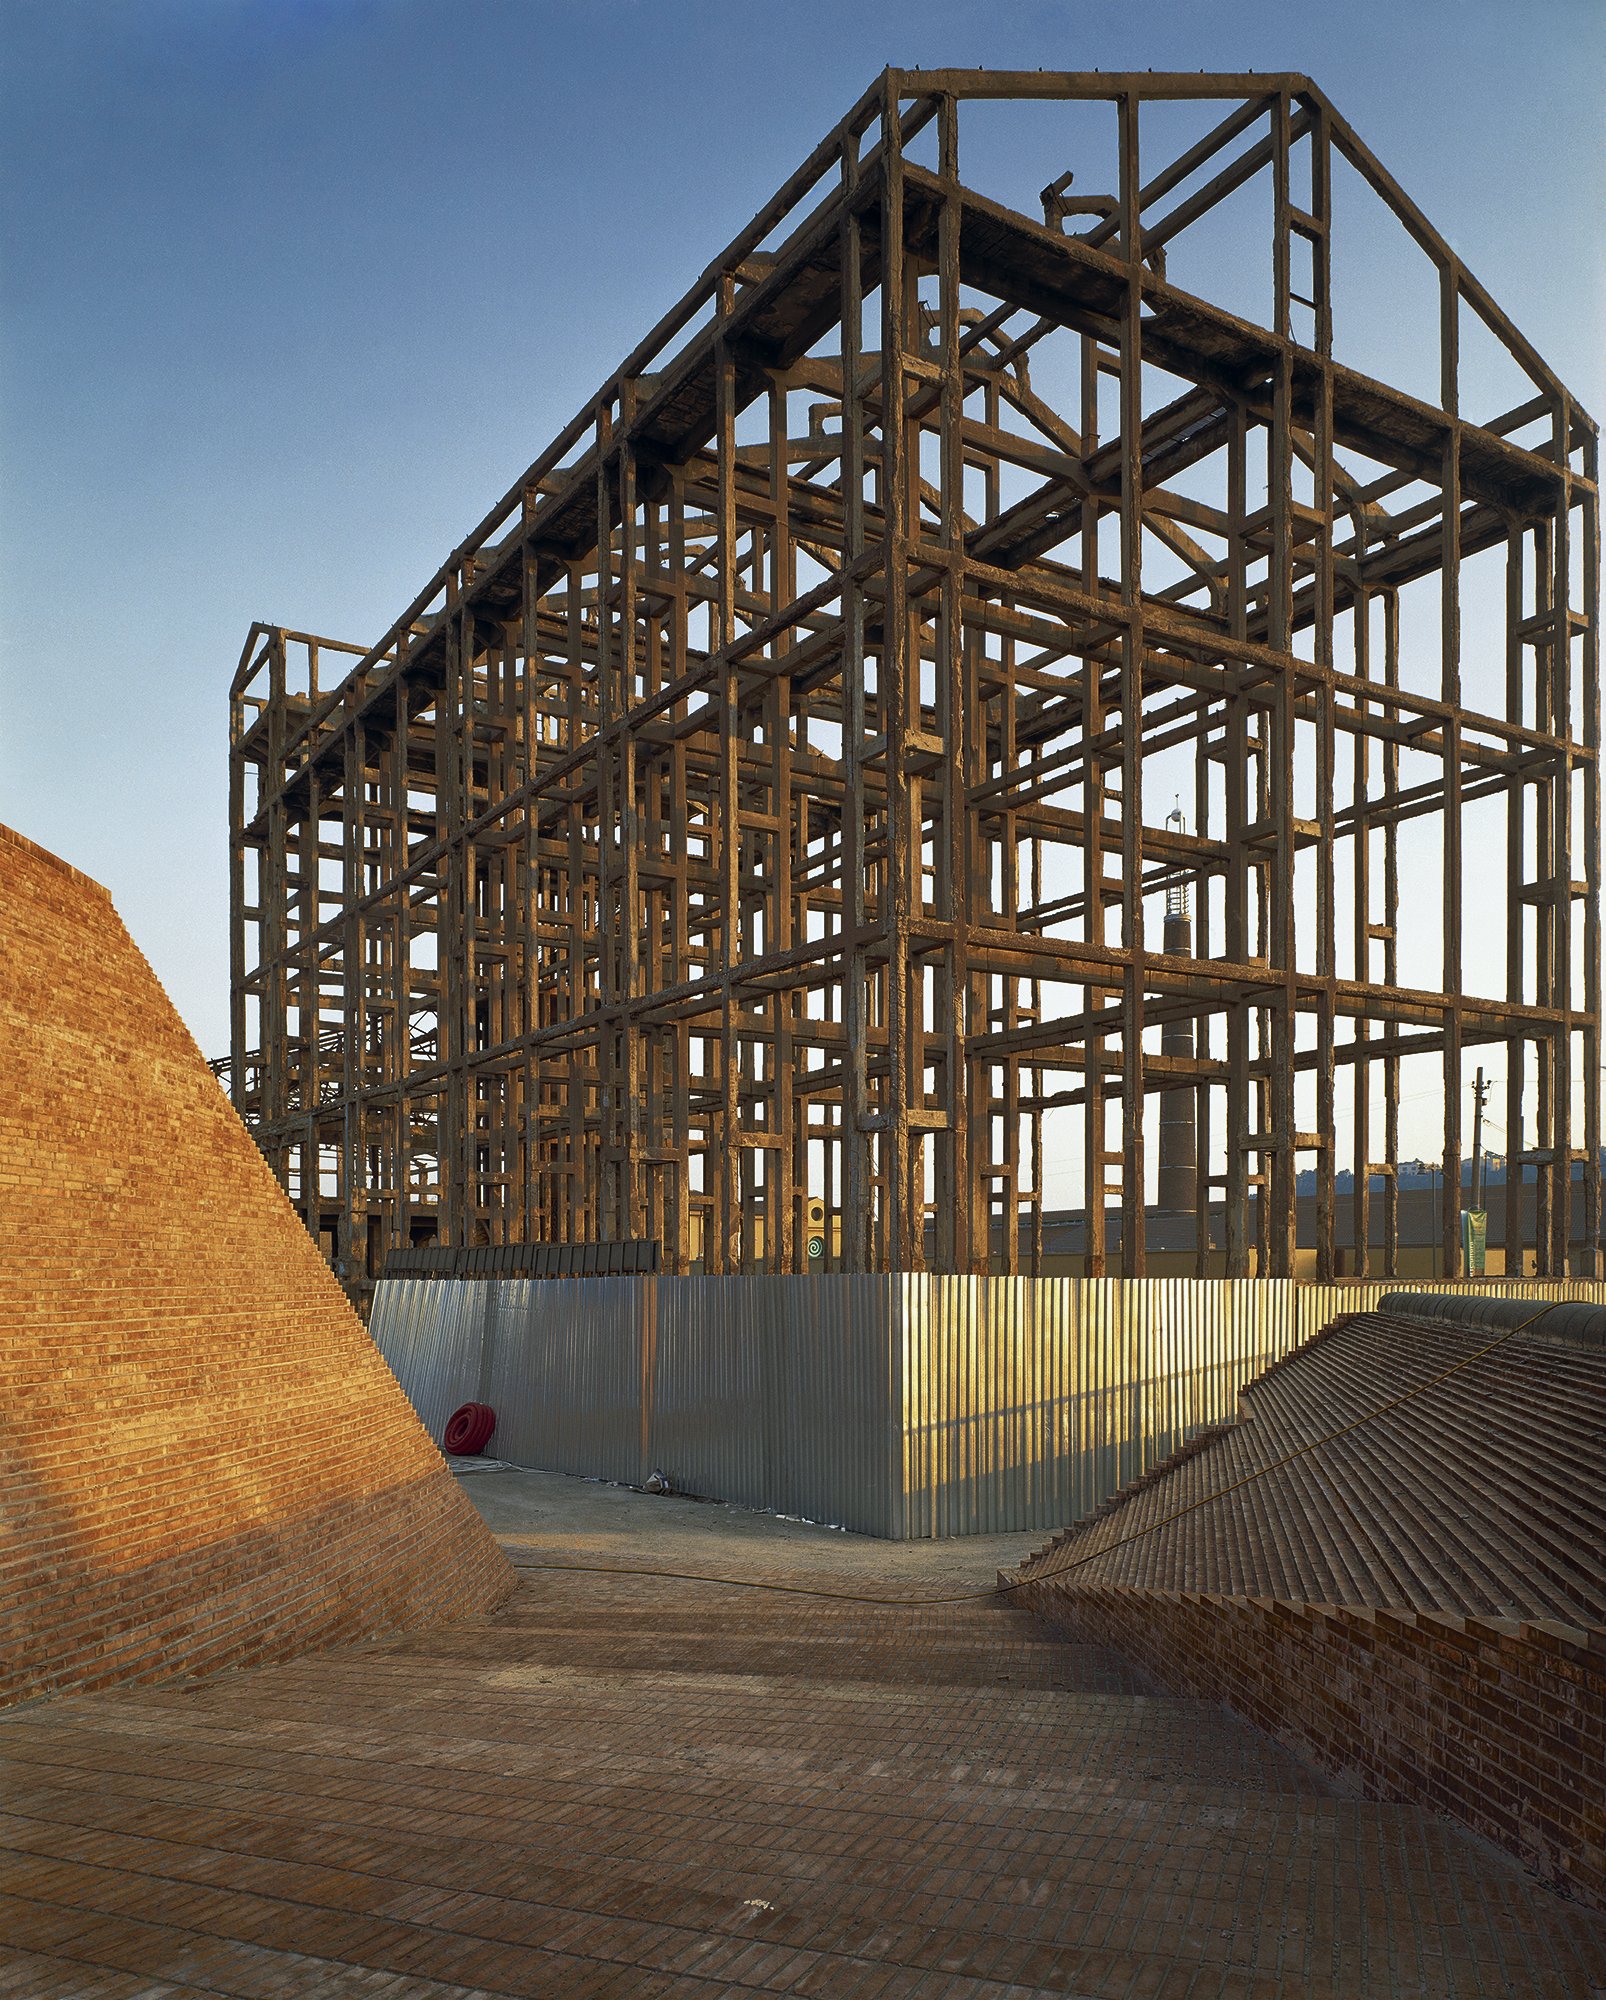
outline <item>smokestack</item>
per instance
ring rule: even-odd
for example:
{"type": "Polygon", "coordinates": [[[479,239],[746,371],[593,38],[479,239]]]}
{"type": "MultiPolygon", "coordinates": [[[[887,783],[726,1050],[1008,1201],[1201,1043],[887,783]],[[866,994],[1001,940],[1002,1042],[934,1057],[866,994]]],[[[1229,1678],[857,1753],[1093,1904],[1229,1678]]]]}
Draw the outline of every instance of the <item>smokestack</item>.
{"type": "MultiPolygon", "coordinates": [[[[1167,1089],[1161,1092],[1158,1183],[1158,1206],[1162,1213],[1193,1216],[1197,1213],[1197,1155],[1194,1089],[1190,1086],[1167,1089]]],[[[1188,885],[1179,882],[1168,889],[1162,948],[1167,955],[1192,957],[1193,949],[1188,885]]],[[[1193,1057],[1195,1050],[1194,1024],[1190,1018],[1167,1023],[1162,1029],[1161,1046],[1164,1055],[1193,1057]]],[[[1180,808],[1167,819],[1167,825],[1185,826],[1180,808]]]]}

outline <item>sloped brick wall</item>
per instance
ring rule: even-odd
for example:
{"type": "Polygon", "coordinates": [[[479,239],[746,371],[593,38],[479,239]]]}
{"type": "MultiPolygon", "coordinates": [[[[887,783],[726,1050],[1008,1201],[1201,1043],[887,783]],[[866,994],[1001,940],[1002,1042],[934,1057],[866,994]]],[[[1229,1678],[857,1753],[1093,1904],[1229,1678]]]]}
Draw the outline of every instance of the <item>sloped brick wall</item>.
{"type": "Polygon", "coordinates": [[[1272,1735],[1378,1798],[1414,1803],[1450,1816],[1509,1851],[1554,1889],[1606,1909],[1606,1633],[1542,1621],[1507,1621],[1418,1612],[1312,1605],[1219,1594],[1073,1582],[1068,1578],[1032,1583],[1016,1595],[1080,1641],[1113,1646],[1174,1691],[1223,1701],[1272,1735]]]}
{"type": "Polygon", "coordinates": [[[100,887],[3,827],[0,834],[0,1701],[269,1660],[487,1608],[511,1588],[514,1575],[430,1442],[100,887]]]}

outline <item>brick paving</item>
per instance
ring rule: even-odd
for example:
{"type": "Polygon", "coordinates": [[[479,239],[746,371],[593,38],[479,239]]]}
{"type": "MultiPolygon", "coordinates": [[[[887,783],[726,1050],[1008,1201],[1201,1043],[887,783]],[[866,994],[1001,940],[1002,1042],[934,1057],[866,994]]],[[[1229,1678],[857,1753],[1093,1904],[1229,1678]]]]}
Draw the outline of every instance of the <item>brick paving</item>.
{"type": "MultiPolygon", "coordinates": [[[[1582,2000],[1606,1986],[1606,1921],[1548,1892],[1507,1859],[1420,1810],[1353,1799],[1218,1706],[1155,1694],[1116,1653],[1073,1644],[1007,1601],[900,1609],[687,1583],[529,1571],[501,1610],[431,1632],[195,1682],[74,1696],[0,1719],[0,2000],[185,2000],[224,1995],[263,2000],[468,2000],[468,1996],[844,1996],[844,2000],[1025,2000],[1025,1996],[1533,1995],[1582,2000]]],[[[475,1490],[517,1560],[660,1561],[847,1590],[961,1588],[985,1570],[974,1544],[902,1549],[712,1509],[539,1480],[522,1528],[494,1476],[475,1490]]]]}

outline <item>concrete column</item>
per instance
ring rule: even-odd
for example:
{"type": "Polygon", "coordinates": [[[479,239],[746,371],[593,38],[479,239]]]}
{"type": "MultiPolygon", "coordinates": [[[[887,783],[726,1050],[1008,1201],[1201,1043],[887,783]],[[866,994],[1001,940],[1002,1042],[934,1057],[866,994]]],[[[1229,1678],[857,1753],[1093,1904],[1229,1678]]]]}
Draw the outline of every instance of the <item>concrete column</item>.
{"type": "MultiPolygon", "coordinates": [[[[1190,1086],[1163,1090],[1161,1097],[1158,1182],[1158,1208],[1164,1214],[1194,1215],[1197,1211],[1197,1162],[1194,1089],[1190,1086]]],[[[1186,907],[1169,907],[1164,921],[1163,950],[1169,956],[1192,956],[1191,916],[1186,907]]],[[[1168,1022],[1162,1029],[1162,1054],[1191,1057],[1195,1052],[1194,1026],[1190,1019],[1168,1022]]]]}

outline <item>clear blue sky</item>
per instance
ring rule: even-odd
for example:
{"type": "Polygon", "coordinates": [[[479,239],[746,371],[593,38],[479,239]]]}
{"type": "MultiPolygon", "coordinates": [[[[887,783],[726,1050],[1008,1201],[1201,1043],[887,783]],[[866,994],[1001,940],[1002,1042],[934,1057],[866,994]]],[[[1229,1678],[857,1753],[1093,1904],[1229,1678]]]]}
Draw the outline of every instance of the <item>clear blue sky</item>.
{"type": "MultiPolygon", "coordinates": [[[[227,1049],[226,688],[249,621],[257,616],[367,643],[384,629],[452,546],[885,64],[1308,70],[1598,418],[1606,407],[1601,219],[1606,213],[1606,7],[1593,0],[1112,4],[703,4],[481,0],[0,0],[0,817],[103,881],[207,1052],[227,1049]]],[[[1408,349],[1417,336],[1382,288],[1378,331],[1408,349]]]]}

